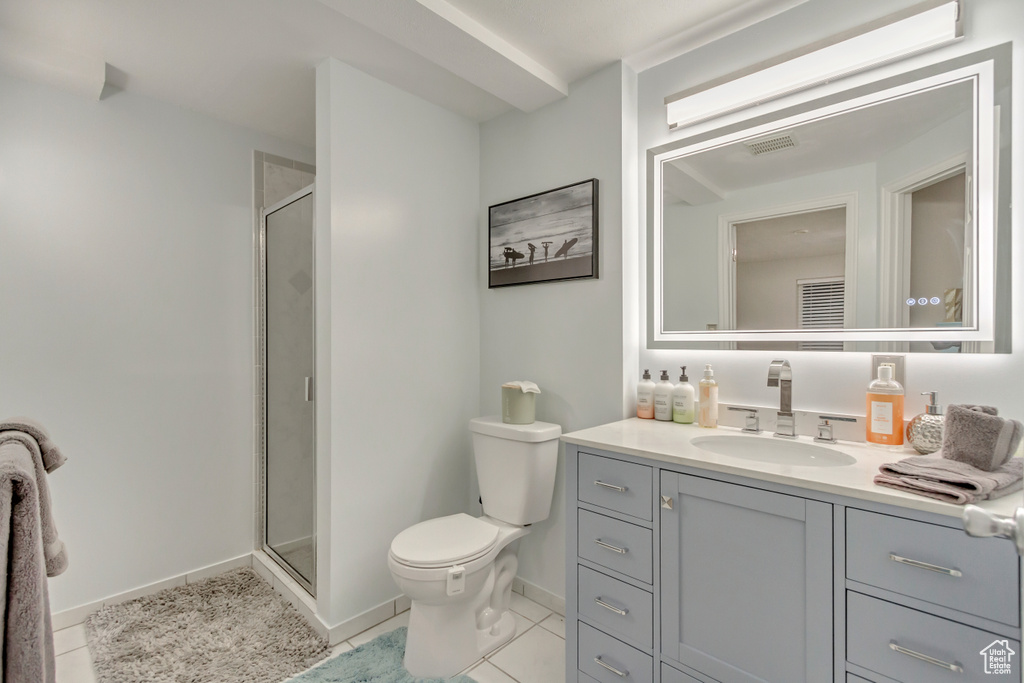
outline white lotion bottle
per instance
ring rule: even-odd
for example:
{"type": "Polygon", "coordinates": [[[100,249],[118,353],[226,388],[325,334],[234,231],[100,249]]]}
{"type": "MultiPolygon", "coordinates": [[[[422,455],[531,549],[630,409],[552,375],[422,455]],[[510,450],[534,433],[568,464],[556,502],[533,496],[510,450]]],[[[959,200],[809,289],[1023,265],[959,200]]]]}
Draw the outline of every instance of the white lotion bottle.
{"type": "Polygon", "coordinates": [[[655,419],[665,421],[671,421],[673,418],[673,409],[672,405],[674,386],[671,382],[667,371],[663,370],[661,374],[660,381],[655,385],[654,392],[654,409],[655,419]]]}
{"type": "Polygon", "coordinates": [[[645,369],[642,380],[638,383],[637,392],[637,417],[645,419],[654,419],[654,394],[655,384],[651,379],[650,371],[645,369]]]}
{"type": "Polygon", "coordinates": [[[700,391],[698,413],[698,423],[700,427],[709,428],[718,428],[718,385],[714,379],[712,367],[707,363],[704,372],[704,378],[699,382],[700,391]]]}
{"type": "Polygon", "coordinates": [[[695,389],[688,381],[686,373],[686,366],[681,366],[682,373],[680,377],[680,383],[676,385],[673,391],[672,406],[672,418],[674,422],[684,424],[693,424],[695,417],[695,389]]]}

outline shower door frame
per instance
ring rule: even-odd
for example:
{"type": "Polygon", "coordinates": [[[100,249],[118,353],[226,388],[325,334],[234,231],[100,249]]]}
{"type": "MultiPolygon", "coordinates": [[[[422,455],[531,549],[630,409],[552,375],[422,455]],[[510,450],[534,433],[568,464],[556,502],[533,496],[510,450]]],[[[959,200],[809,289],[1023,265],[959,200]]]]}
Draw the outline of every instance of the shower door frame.
{"type": "Polygon", "coordinates": [[[257,534],[256,545],[270,557],[292,578],[313,597],[316,598],[317,558],[317,540],[316,457],[317,449],[315,396],[316,392],[316,286],[313,287],[312,327],[313,357],[313,383],[312,390],[314,398],[313,425],[313,475],[314,485],[312,493],[313,510],[312,539],[312,549],[313,559],[309,582],[274,550],[267,542],[267,390],[267,298],[266,285],[267,247],[266,224],[267,216],[307,196],[312,196],[313,205],[313,242],[312,278],[316,282],[316,229],[314,184],[310,184],[270,206],[261,209],[258,230],[257,307],[257,405],[256,414],[259,445],[256,524],[257,534]]]}

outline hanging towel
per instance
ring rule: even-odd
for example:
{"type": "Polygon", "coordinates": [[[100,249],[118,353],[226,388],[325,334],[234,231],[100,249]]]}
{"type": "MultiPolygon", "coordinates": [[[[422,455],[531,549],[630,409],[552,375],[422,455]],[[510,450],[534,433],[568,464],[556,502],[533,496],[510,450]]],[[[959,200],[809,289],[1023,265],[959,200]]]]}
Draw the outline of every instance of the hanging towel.
{"type": "Polygon", "coordinates": [[[50,438],[46,429],[39,423],[27,417],[13,417],[0,421],[0,432],[7,431],[17,431],[26,433],[37,442],[41,454],[43,467],[48,474],[64,464],[66,459],[50,438]]]}
{"type": "Polygon", "coordinates": [[[981,470],[967,463],[943,458],[940,452],[932,455],[911,457],[892,463],[881,465],[879,474],[875,476],[874,483],[899,490],[905,491],[956,504],[966,504],[1001,497],[1021,490],[1024,477],[1024,459],[1013,458],[993,471],[981,470]]]}
{"type": "Polygon", "coordinates": [[[53,529],[48,509],[44,510],[43,500],[48,501],[42,458],[37,444],[24,432],[0,432],[0,556],[0,576],[3,588],[0,605],[4,629],[0,638],[0,665],[5,683],[55,683],[55,661],[47,582],[47,564],[44,554],[44,526],[49,525],[54,545],[60,549],[53,557],[60,572],[66,565],[66,554],[53,529]]]}

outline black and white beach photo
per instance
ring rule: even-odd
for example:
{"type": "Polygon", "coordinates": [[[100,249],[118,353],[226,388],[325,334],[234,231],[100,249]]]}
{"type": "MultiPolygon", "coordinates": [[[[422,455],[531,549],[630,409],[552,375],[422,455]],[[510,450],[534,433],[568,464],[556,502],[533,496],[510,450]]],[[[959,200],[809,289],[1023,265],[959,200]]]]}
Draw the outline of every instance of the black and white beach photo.
{"type": "Polygon", "coordinates": [[[598,183],[597,178],[489,207],[489,288],[559,280],[597,277],[598,183]]]}

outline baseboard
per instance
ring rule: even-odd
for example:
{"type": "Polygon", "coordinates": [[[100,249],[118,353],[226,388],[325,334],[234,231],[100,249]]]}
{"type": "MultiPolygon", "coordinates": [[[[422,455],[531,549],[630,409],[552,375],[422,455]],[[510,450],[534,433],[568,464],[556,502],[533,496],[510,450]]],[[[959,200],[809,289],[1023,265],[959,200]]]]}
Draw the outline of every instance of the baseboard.
{"type": "Polygon", "coordinates": [[[523,580],[517,576],[513,581],[512,590],[564,617],[565,615],[565,598],[533,584],[523,580]]]}
{"type": "Polygon", "coordinates": [[[83,623],[89,615],[103,607],[121,603],[133,599],[156,593],[164,589],[188,584],[238,568],[252,566],[252,554],[246,554],[241,556],[217,563],[189,572],[104,598],[99,600],[51,614],[52,629],[56,631],[83,623]]]}

